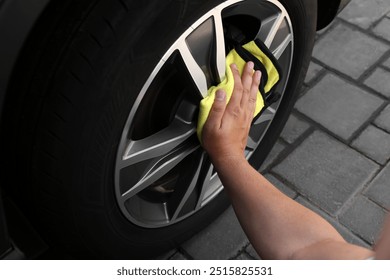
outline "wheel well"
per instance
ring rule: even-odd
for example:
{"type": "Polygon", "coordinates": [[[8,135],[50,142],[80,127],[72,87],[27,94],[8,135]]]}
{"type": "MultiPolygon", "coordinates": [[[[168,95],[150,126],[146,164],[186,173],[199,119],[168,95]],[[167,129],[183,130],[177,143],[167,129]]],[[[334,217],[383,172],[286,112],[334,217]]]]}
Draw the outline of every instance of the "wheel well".
{"type": "MultiPolygon", "coordinates": [[[[317,30],[320,30],[324,28],[334,19],[337,14],[338,10],[339,12],[340,4],[342,3],[342,0],[318,0],[318,13],[317,26],[317,30]]],[[[343,2],[347,2],[348,1],[343,1],[343,2]]]]}

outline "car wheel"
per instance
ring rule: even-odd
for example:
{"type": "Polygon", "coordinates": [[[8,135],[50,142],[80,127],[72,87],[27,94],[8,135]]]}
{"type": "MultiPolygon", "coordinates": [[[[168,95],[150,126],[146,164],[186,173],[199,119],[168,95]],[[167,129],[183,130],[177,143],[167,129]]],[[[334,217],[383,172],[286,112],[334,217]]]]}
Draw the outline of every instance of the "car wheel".
{"type": "MultiPolygon", "coordinates": [[[[69,1],[63,16],[57,18],[57,24],[49,28],[46,21],[33,34],[43,33],[46,28],[52,32],[39,43],[46,51],[40,54],[41,62],[31,58],[32,47],[25,51],[34,65],[33,70],[22,78],[28,86],[13,105],[18,107],[18,115],[9,127],[18,128],[10,142],[16,146],[23,145],[24,149],[12,155],[17,170],[23,174],[23,188],[28,189],[27,209],[36,209],[31,215],[47,240],[78,257],[99,258],[149,258],[164,252],[190,237],[217,217],[229,204],[220,181],[211,163],[196,137],[196,126],[199,102],[209,87],[217,83],[224,74],[226,53],[231,49],[230,41],[242,43],[258,38],[266,44],[278,59],[284,74],[277,88],[283,97],[270,107],[253,123],[246,151],[247,158],[255,168],[259,168],[274,144],[289,115],[306,72],[313,45],[316,20],[316,0],[284,0],[138,1],[69,1]],[[27,160],[20,164],[16,158],[23,154],[27,160]]],[[[21,84],[18,79],[15,89],[21,84]]]]}

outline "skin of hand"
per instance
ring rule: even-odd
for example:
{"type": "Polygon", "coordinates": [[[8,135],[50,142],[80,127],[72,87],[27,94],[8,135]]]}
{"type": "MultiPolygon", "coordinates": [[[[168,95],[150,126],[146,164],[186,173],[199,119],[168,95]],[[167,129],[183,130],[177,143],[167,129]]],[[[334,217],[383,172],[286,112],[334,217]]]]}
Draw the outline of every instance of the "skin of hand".
{"type": "Polygon", "coordinates": [[[247,138],[255,110],[257,94],[261,76],[261,71],[254,71],[254,66],[253,62],[248,62],[245,66],[241,77],[236,65],[234,64],[230,65],[234,79],[234,86],[233,93],[227,105],[226,94],[223,90],[218,90],[207,121],[204,126],[202,142],[204,147],[214,164],[216,164],[227,159],[244,159],[244,152],[247,142],[247,138]]]}

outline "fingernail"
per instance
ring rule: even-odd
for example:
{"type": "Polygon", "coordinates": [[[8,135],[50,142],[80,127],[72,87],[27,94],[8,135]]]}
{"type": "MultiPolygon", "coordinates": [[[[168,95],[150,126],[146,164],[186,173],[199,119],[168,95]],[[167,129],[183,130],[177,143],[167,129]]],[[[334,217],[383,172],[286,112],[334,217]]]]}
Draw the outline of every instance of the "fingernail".
{"type": "Polygon", "coordinates": [[[232,65],[231,63],[231,68],[236,69],[238,69],[236,64],[234,62],[232,65]]]}
{"type": "Polygon", "coordinates": [[[255,72],[255,79],[258,81],[260,81],[261,76],[261,72],[258,70],[256,71],[255,72]]]}
{"type": "Polygon", "coordinates": [[[216,93],[215,99],[218,101],[223,101],[225,99],[226,95],[224,91],[222,90],[217,90],[216,93]]]}
{"type": "Polygon", "coordinates": [[[252,61],[248,61],[250,62],[247,62],[247,66],[251,69],[255,68],[254,67],[254,63],[252,61]]]}

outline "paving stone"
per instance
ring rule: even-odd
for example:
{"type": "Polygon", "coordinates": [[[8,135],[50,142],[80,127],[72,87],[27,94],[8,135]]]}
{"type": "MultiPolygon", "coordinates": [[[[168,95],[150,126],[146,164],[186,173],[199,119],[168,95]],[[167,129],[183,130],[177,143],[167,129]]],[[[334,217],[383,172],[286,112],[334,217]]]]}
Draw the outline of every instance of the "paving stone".
{"type": "Polygon", "coordinates": [[[254,248],[251,244],[249,244],[246,249],[246,251],[249,255],[255,259],[261,260],[259,259],[261,259],[259,255],[257,253],[254,248]]]}
{"type": "Polygon", "coordinates": [[[345,202],[357,191],[362,188],[378,169],[378,165],[347,146],[335,140],[326,134],[316,131],[311,135],[284,160],[272,170],[274,172],[293,184],[298,192],[302,194],[322,209],[331,215],[335,215],[345,202]]]}
{"type": "Polygon", "coordinates": [[[177,253],[177,249],[173,249],[171,250],[166,252],[161,255],[157,256],[156,259],[157,260],[165,260],[169,259],[175,255],[177,253]]]}
{"type": "Polygon", "coordinates": [[[178,252],[176,253],[170,258],[168,259],[173,260],[187,260],[187,258],[182,254],[178,252]]]}
{"type": "Polygon", "coordinates": [[[379,24],[373,29],[373,32],[377,35],[389,41],[390,41],[390,19],[386,17],[387,18],[383,18],[379,24]]]}
{"type": "Polygon", "coordinates": [[[284,144],[279,141],[278,140],[270,152],[266,159],[262,165],[260,169],[260,171],[262,171],[268,168],[274,161],[279,155],[286,147],[284,144]]]}
{"type": "Polygon", "coordinates": [[[347,242],[364,247],[370,247],[365,242],[354,234],[348,229],[344,226],[339,223],[339,221],[325,213],[325,212],[316,207],[308,201],[302,197],[300,195],[296,200],[297,202],[306,207],[310,209],[318,214],[330,223],[339,233],[347,242]]]}
{"type": "Polygon", "coordinates": [[[385,164],[390,157],[390,135],[382,130],[370,125],[365,129],[357,139],[353,141],[352,146],[356,148],[369,157],[377,162],[381,164],[385,164]]]}
{"type": "Polygon", "coordinates": [[[390,58],[388,58],[383,64],[385,67],[390,68],[390,58]]]}
{"type": "Polygon", "coordinates": [[[332,74],[328,74],[314,87],[310,90],[302,97],[298,101],[295,107],[301,112],[342,138],[346,140],[350,138],[354,132],[362,126],[373,113],[383,102],[383,100],[373,95],[368,93],[361,89],[352,85],[332,74]]]}
{"type": "Polygon", "coordinates": [[[308,123],[299,119],[294,115],[291,115],[288,120],[281,134],[281,136],[287,143],[291,144],[295,142],[310,126],[308,123]]]}
{"type": "Polygon", "coordinates": [[[390,162],[377,176],[372,182],[369,186],[365,193],[369,198],[376,202],[383,207],[387,209],[390,209],[390,162]]]}
{"type": "Polygon", "coordinates": [[[363,196],[357,196],[355,200],[351,206],[340,216],[340,222],[349,228],[358,235],[371,244],[374,244],[380,233],[386,214],[386,212],[380,207],[363,196]]]}
{"type": "Polygon", "coordinates": [[[359,31],[352,29],[344,24],[340,24],[319,40],[319,42],[315,45],[313,54],[315,58],[321,61],[331,67],[353,78],[357,79],[387,51],[389,47],[383,43],[359,31]]]}
{"type": "Polygon", "coordinates": [[[254,258],[253,258],[246,253],[244,252],[238,255],[238,256],[233,259],[235,260],[254,260],[254,258]]]}
{"type": "Polygon", "coordinates": [[[385,96],[390,97],[390,71],[381,68],[377,68],[366,80],[364,83],[365,84],[385,96]]]}
{"type": "Polygon", "coordinates": [[[249,243],[238,221],[232,208],[230,207],[216,220],[212,224],[188,241],[182,244],[182,248],[192,257],[197,260],[206,260],[229,259],[237,255],[240,250],[249,243]]]}
{"type": "Polygon", "coordinates": [[[296,192],[289,187],[287,186],[272,175],[271,174],[267,174],[266,173],[265,178],[269,181],[276,187],[286,195],[290,197],[291,198],[295,198],[297,194],[296,192]]]}
{"type": "Polygon", "coordinates": [[[339,16],[351,23],[355,24],[361,27],[366,29],[383,16],[389,11],[389,4],[388,0],[352,0],[348,5],[342,12],[339,16]]]}
{"type": "Polygon", "coordinates": [[[311,62],[309,66],[308,71],[305,78],[305,83],[308,84],[317,77],[320,72],[323,68],[323,67],[313,62],[311,62]]]}
{"type": "Polygon", "coordinates": [[[374,123],[378,126],[387,131],[390,132],[390,105],[388,105],[381,113],[375,121],[374,123]]]}

